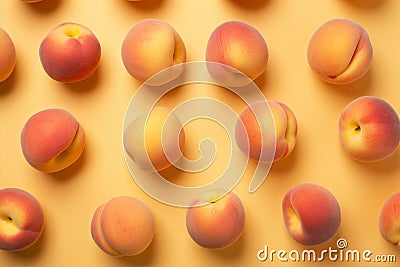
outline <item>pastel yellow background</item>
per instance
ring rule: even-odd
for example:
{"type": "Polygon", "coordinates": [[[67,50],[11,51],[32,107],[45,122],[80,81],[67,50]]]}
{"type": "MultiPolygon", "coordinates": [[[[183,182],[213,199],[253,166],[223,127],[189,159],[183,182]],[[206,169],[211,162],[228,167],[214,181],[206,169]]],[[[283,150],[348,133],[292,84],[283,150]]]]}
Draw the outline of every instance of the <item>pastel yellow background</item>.
{"type": "MultiPolygon", "coordinates": [[[[265,246],[275,250],[310,249],[296,243],[286,232],[281,210],[281,201],[287,190],[298,183],[315,182],[327,188],[337,197],[342,209],[342,222],[338,234],[331,242],[314,248],[318,250],[336,247],[336,240],[341,237],[347,240],[349,249],[370,250],[375,254],[394,254],[400,262],[400,251],[382,239],[378,230],[378,217],[380,206],[389,195],[400,188],[400,150],[387,160],[377,163],[358,163],[348,158],[340,148],[337,137],[337,123],[339,114],[346,104],[360,95],[376,95],[389,101],[396,110],[400,113],[400,52],[400,20],[399,15],[400,1],[394,0],[252,0],[144,0],[140,2],[129,2],[122,0],[45,0],[41,3],[27,4],[17,0],[2,0],[0,4],[0,26],[6,30],[14,41],[17,52],[17,66],[12,76],[0,85],[0,187],[19,187],[32,193],[41,203],[45,212],[46,224],[44,234],[37,244],[25,251],[14,253],[0,252],[0,266],[98,266],[194,266],[311,266],[308,262],[284,263],[277,260],[262,262],[257,260],[257,251],[265,246]],[[270,58],[265,74],[255,81],[267,98],[280,100],[290,106],[297,116],[299,126],[297,147],[290,157],[273,165],[269,175],[260,189],[252,195],[247,192],[252,170],[251,165],[245,176],[234,190],[243,201],[246,213],[246,223],[244,233],[238,242],[230,248],[215,251],[201,248],[190,239],[185,227],[185,210],[161,204],[140,190],[131,177],[125,164],[122,146],[122,124],[126,107],[140,84],[128,75],[122,63],[120,49],[125,34],[138,21],[147,18],[158,18],[166,21],[176,28],[186,44],[188,61],[204,60],[206,42],[213,29],[226,20],[242,20],[258,28],[268,43],[270,58]],[[321,81],[311,72],[306,60],[306,48],[312,34],[325,20],[342,16],[357,21],[369,32],[374,50],[374,57],[371,69],[363,79],[347,86],[334,86],[321,81]],[[86,130],[87,146],[83,156],[76,164],[64,171],[54,174],[43,174],[30,167],[23,157],[20,147],[20,132],[26,120],[34,113],[42,109],[53,107],[65,108],[74,114],[86,130]],[[90,238],[90,222],[96,206],[117,195],[132,195],[144,201],[153,211],[156,223],[156,236],[147,251],[136,257],[114,258],[103,253],[90,238]],[[78,22],[90,28],[99,39],[102,47],[102,58],[97,72],[86,81],[74,84],[64,84],[53,81],[43,71],[38,54],[40,42],[51,28],[65,21],[78,22]]],[[[207,88],[199,92],[200,88],[194,86],[185,92],[169,95],[164,101],[165,105],[173,105],[181,100],[200,95],[219,97],[239,111],[241,107],[236,98],[220,89],[207,88]]],[[[205,173],[196,177],[200,183],[219,173],[225,163],[226,136],[217,125],[209,125],[216,130],[209,135],[219,145],[216,165],[205,173]]],[[[196,155],[196,142],[205,135],[199,132],[201,121],[188,126],[189,154],[196,155]]],[[[398,263],[359,263],[331,262],[327,259],[318,266],[367,266],[394,266],[398,263]]],[[[178,183],[194,178],[180,175],[178,183]]],[[[173,171],[164,174],[173,180],[173,171]]]]}

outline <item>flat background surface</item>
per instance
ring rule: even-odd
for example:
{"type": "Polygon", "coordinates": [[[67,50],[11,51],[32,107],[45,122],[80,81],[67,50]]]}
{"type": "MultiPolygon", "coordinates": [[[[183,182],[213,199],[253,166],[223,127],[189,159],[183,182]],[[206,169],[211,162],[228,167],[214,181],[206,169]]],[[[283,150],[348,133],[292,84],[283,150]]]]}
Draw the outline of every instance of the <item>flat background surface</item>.
{"type": "MultiPolygon", "coordinates": [[[[12,76],[0,85],[0,187],[19,187],[32,193],[42,204],[46,218],[45,232],[39,242],[26,251],[15,253],[0,252],[0,261],[2,266],[201,266],[262,266],[272,263],[257,261],[256,252],[266,246],[276,250],[309,249],[296,243],[286,232],[281,210],[281,201],[285,192],[298,183],[315,182],[327,188],[337,197],[342,209],[342,224],[336,237],[329,243],[316,247],[316,250],[336,248],[336,240],[341,237],[347,240],[349,249],[370,250],[375,254],[393,254],[400,258],[399,251],[381,238],[378,229],[378,214],[383,201],[400,186],[400,150],[383,162],[368,164],[355,162],[347,157],[340,148],[337,137],[337,123],[340,112],[351,100],[362,95],[374,95],[387,99],[399,113],[400,99],[399,81],[400,57],[399,16],[400,0],[333,0],[329,1],[311,0],[261,0],[249,1],[221,0],[145,0],[141,2],[80,0],[45,0],[41,3],[29,4],[14,0],[0,2],[0,25],[11,35],[17,50],[17,66],[12,76]],[[189,61],[203,60],[207,41],[213,29],[226,20],[242,20],[258,28],[268,43],[270,58],[266,72],[256,82],[266,97],[284,102],[295,112],[299,125],[298,142],[293,154],[285,160],[274,164],[263,186],[254,194],[247,193],[251,168],[235,189],[245,205],[246,225],[242,238],[232,247],[217,251],[202,249],[191,240],[185,229],[185,210],[164,205],[143,193],[130,176],[122,152],[122,123],[128,103],[140,84],[128,75],[122,63],[120,49],[124,36],[135,23],[146,18],[158,18],[169,22],[180,34],[185,42],[189,61]],[[344,86],[330,85],[319,80],[310,70],[306,58],[306,48],[311,35],[325,20],[343,16],[358,21],[369,32],[374,50],[373,64],[368,74],[358,82],[344,86]],[[52,107],[65,108],[74,114],[84,127],[87,135],[87,147],[81,159],[70,168],[55,174],[44,174],[35,170],[26,163],[20,148],[20,132],[27,119],[38,110],[52,107]],[[117,195],[132,195],[144,201],[153,211],[156,223],[156,236],[147,251],[137,257],[113,258],[102,252],[91,239],[90,223],[95,207],[117,195]],[[86,81],[75,84],[63,84],[51,80],[42,69],[38,55],[40,42],[52,27],[67,21],[79,22],[92,30],[101,42],[102,58],[97,72],[86,81]]],[[[174,105],[183,99],[201,95],[218,96],[239,111],[242,107],[234,97],[216,89],[208,88],[200,92],[190,87],[184,94],[176,93],[164,99],[165,105],[174,105]]],[[[217,125],[210,125],[209,135],[218,145],[217,165],[195,178],[200,184],[221,171],[220,164],[224,164],[224,152],[226,137],[217,125]]],[[[202,121],[188,125],[188,153],[195,155],[197,141],[203,136],[199,131],[202,121]]],[[[372,266],[395,266],[397,263],[368,263],[372,266]]],[[[182,175],[177,182],[192,181],[193,177],[182,175]]],[[[328,266],[336,263],[326,260],[315,264],[328,266]]],[[[296,262],[290,266],[311,266],[306,262],[296,262]]],[[[272,266],[282,266],[286,264],[275,260],[272,266]]],[[[356,266],[368,266],[365,262],[350,264],[356,266]]],[[[351,265],[340,261],[341,266],[351,265]]]]}

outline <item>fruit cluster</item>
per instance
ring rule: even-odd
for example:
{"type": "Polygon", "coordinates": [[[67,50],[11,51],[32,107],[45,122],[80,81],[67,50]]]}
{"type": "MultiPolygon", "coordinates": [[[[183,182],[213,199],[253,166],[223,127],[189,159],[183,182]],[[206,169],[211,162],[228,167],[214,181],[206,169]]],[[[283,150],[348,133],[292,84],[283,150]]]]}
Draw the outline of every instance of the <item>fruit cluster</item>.
{"type": "MultiPolygon", "coordinates": [[[[332,19],[316,30],[309,43],[307,57],[309,65],[316,75],[326,82],[340,85],[350,83],[362,78],[368,71],[372,61],[373,50],[367,31],[356,22],[346,19],[332,19]]],[[[362,96],[349,103],[339,116],[338,134],[340,143],[345,153],[355,160],[363,162],[381,161],[391,156],[400,145],[400,121],[397,112],[387,101],[375,96],[362,96]]],[[[26,161],[37,170],[44,172],[56,172],[67,168],[79,159],[84,150],[86,141],[84,128],[72,114],[65,110],[55,108],[39,111],[27,120],[21,133],[21,148],[26,161]]],[[[252,161],[263,162],[268,151],[274,150],[274,161],[282,160],[290,155],[295,148],[298,126],[294,111],[278,99],[251,103],[239,114],[236,126],[235,138],[238,146],[252,161]],[[268,123],[268,115],[263,107],[267,103],[274,121],[274,130],[268,123]],[[270,138],[269,131],[275,131],[274,140],[270,138]]],[[[152,241],[155,231],[152,211],[141,200],[128,196],[118,196],[99,206],[94,212],[90,230],[94,241],[104,252],[114,256],[130,256],[142,253],[152,241]]],[[[219,67],[209,71],[218,80],[233,86],[239,87],[244,85],[239,72],[254,80],[266,70],[269,55],[268,46],[262,35],[256,28],[242,21],[227,21],[216,28],[210,35],[205,56],[206,61],[220,63],[219,67]]],[[[155,19],[146,19],[135,24],[126,35],[121,48],[121,58],[128,73],[142,83],[166,68],[186,62],[186,47],[178,32],[168,23],[155,19]]],[[[40,44],[39,55],[44,71],[54,80],[65,83],[71,83],[85,80],[94,73],[100,61],[101,49],[99,41],[93,32],[84,26],[76,23],[63,23],[52,29],[40,44]]],[[[304,183],[291,188],[282,199],[282,212],[288,232],[298,242],[305,245],[317,245],[328,241],[337,233],[341,222],[341,212],[339,203],[330,191],[318,184],[304,183]]],[[[185,143],[185,133],[178,119],[174,116],[168,125],[164,123],[171,112],[164,107],[156,107],[147,119],[144,133],[138,131],[137,121],[133,121],[124,132],[124,147],[133,160],[143,169],[161,171],[171,166],[182,154],[185,143]],[[173,143],[178,139],[178,146],[167,152],[161,141],[164,129],[173,143]],[[145,143],[146,151],[137,150],[135,141],[144,139],[150,141],[145,143]]],[[[191,238],[201,246],[214,249],[230,246],[240,237],[244,229],[245,215],[243,204],[235,193],[231,192],[222,197],[217,195],[208,201],[208,205],[188,207],[186,215],[186,227],[191,238]]],[[[44,214],[38,201],[26,191],[16,188],[0,189],[0,249],[13,251],[25,249],[37,242],[44,228],[44,214]]],[[[385,239],[394,244],[398,243],[400,215],[400,193],[394,193],[383,205],[379,219],[380,232],[385,239]]],[[[0,82],[6,80],[12,73],[16,63],[16,52],[12,40],[6,32],[0,28],[0,82]]],[[[173,74],[157,81],[162,84],[176,78],[180,73],[173,74]]],[[[38,0],[24,1],[32,3],[38,0]]]]}

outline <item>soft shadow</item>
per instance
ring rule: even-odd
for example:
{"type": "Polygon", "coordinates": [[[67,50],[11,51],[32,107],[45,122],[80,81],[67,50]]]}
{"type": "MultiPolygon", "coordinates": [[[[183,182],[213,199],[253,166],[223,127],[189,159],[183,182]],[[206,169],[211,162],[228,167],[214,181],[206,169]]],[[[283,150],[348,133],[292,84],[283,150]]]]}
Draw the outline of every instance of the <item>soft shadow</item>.
{"type": "Polygon", "coordinates": [[[232,0],[227,0],[241,7],[241,8],[252,9],[260,8],[266,5],[269,1],[269,0],[232,0]]]}
{"type": "Polygon", "coordinates": [[[128,266],[150,266],[154,259],[156,255],[157,243],[157,235],[156,233],[150,245],[142,253],[134,256],[129,256],[118,258],[116,258],[117,261],[121,261],[122,262],[128,266]]]}
{"type": "Polygon", "coordinates": [[[245,237],[244,239],[245,232],[243,232],[243,233],[237,241],[233,244],[225,248],[213,250],[208,250],[214,255],[220,257],[225,258],[228,260],[233,260],[236,258],[240,258],[242,253],[245,249],[246,245],[245,244],[245,237]]]}
{"type": "Polygon", "coordinates": [[[302,148],[297,144],[296,145],[293,151],[292,151],[290,155],[289,155],[285,158],[281,160],[279,160],[273,163],[271,169],[272,172],[277,172],[282,173],[292,171],[298,161],[298,154],[299,156],[298,150],[302,148]]]}
{"type": "MultiPolygon", "coordinates": [[[[369,173],[377,174],[376,175],[376,176],[384,178],[387,174],[396,173],[396,172],[400,172],[400,152],[398,149],[396,152],[389,157],[383,160],[375,162],[355,162],[359,164],[353,164],[356,166],[360,168],[369,173]]],[[[351,159],[349,158],[349,160],[353,160],[351,159]]]]}
{"type": "Polygon", "coordinates": [[[82,154],[78,160],[68,167],[64,169],[54,173],[49,173],[48,175],[53,177],[58,181],[65,181],[77,176],[78,173],[85,167],[87,160],[87,151],[86,147],[82,154]]]}
{"type": "Polygon", "coordinates": [[[95,90],[101,82],[101,66],[99,66],[93,74],[89,77],[84,80],[78,82],[70,83],[63,83],[63,85],[69,89],[71,91],[76,93],[80,93],[84,94],[89,93],[95,90]]]}
{"type": "Polygon", "coordinates": [[[352,5],[356,6],[357,8],[374,9],[381,7],[385,4],[386,0],[342,0],[345,2],[352,5]]]}
{"type": "Polygon", "coordinates": [[[11,92],[15,87],[16,89],[16,83],[18,79],[17,77],[19,73],[18,72],[18,66],[16,66],[13,72],[7,79],[2,82],[0,82],[0,97],[7,94],[11,93],[11,92]]]}
{"type": "Polygon", "coordinates": [[[42,0],[44,1],[34,3],[26,4],[28,7],[29,8],[38,13],[43,13],[43,14],[52,12],[61,6],[63,0],[42,0]]]}
{"type": "Polygon", "coordinates": [[[144,10],[154,10],[161,7],[165,0],[144,0],[140,1],[122,1],[127,5],[132,6],[135,8],[141,9],[144,10]]]}
{"type": "Polygon", "coordinates": [[[46,225],[40,238],[30,247],[24,250],[13,252],[4,252],[7,254],[11,257],[15,257],[24,262],[30,261],[31,262],[35,259],[40,257],[43,252],[47,237],[46,232],[46,225]]]}

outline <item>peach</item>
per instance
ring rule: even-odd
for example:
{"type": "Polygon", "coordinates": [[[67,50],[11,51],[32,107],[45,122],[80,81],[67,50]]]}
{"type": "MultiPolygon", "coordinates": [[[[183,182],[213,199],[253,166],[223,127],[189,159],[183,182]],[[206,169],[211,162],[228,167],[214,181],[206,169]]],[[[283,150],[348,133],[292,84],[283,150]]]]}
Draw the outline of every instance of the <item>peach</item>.
{"type": "Polygon", "coordinates": [[[296,143],[297,129],[297,121],[295,115],[289,107],[280,101],[272,100],[261,100],[249,104],[240,114],[236,125],[235,134],[237,144],[240,149],[253,160],[262,162],[277,161],[285,158],[291,154],[294,149],[296,143]],[[271,156],[271,152],[274,152],[274,157],[271,156]]]}
{"type": "MultiPolygon", "coordinates": [[[[148,79],[155,74],[172,66],[186,62],[186,50],[184,42],[177,31],[169,24],[163,21],[155,19],[146,19],[137,23],[129,30],[124,39],[121,50],[121,56],[125,67],[129,74],[137,80],[142,82],[148,79]]],[[[181,73],[179,72],[170,77],[166,77],[164,82],[167,82],[181,73]]]]}
{"type": "Polygon", "coordinates": [[[8,34],[4,29],[0,28],[0,82],[1,82],[7,79],[12,73],[15,67],[16,63],[16,52],[15,47],[12,40],[8,34]]]}
{"type": "Polygon", "coordinates": [[[13,251],[20,251],[32,246],[38,241],[42,234],[44,227],[44,216],[42,208],[36,198],[26,191],[16,188],[4,188],[0,190],[0,250],[13,251]]]}
{"type": "Polygon", "coordinates": [[[381,208],[379,216],[379,230],[383,238],[387,241],[395,245],[400,246],[400,191],[396,191],[396,192],[389,196],[384,202],[381,208]]]}
{"type": "Polygon", "coordinates": [[[71,113],[62,109],[45,109],[31,116],[25,124],[21,134],[21,146],[24,157],[30,165],[40,171],[50,173],[59,171],[68,167],[78,160],[84,150],[85,144],[85,133],[83,128],[71,113]]]}
{"type": "Polygon", "coordinates": [[[399,117],[391,105],[383,99],[373,96],[362,96],[349,103],[343,110],[340,116],[338,131],[340,144],[347,155],[356,160],[364,162],[380,161],[387,158],[394,153],[399,145],[400,139],[400,124],[399,117]]]}
{"type": "MultiPolygon", "coordinates": [[[[233,191],[222,197],[217,196],[214,198],[207,200],[208,204],[199,207],[197,201],[193,202],[193,206],[187,209],[186,218],[186,224],[187,230],[191,238],[200,246],[211,249],[219,249],[228,247],[235,243],[239,239],[243,232],[245,223],[245,211],[242,203],[238,196],[233,191]]],[[[197,200],[201,202],[205,200],[197,200]]]]}
{"type": "Polygon", "coordinates": [[[56,81],[69,83],[81,81],[92,75],[97,70],[101,55],[101,46],[95,34],[89,28],[77,23],[67,22],[59,25],[52,29],[44,38],[40,45],[39,53],[41,62],[44,69],[47,74],[56,81]]]}
{"type": "Polygon", "coordinates": [[[258,77],[265,71],[268,61],[269,56],[267,44],[260,32],[253,26],[240,21],[227,21],[218,26],[211,34],[208,41],[206,49],[206,61],[224,64],[219,68],[213,64],[210,72],[216,79],[225,84],[233,86],[241,86],[258,77]],[[248,78],[244,79],[243,74],[248,78]],[[228,65],[230,68],[223,67],[228,65]]]}
{"type": "Polygon", "coordinates": [[[291,188],[285,195],[282,202],[282,208],[285,224],[290,235],[298,242],[304,245],[316,245],[324,243],[330,240],[338,231],[341,221],[341,213],[339,204],[333,194],[325,188],[319,185],[310,183],[302,183],[291,188]]]}
{"type": "Polygon", "coordinates": [[[124,135],[123,140],[125,149],[130,157],[143,169],[160,171],[169,167],[182,157],[182,153],[184,148],[185,138],[185,134],[181,123],[175,114],[165,107],[155,107],[147,117],[147,115],[143,115],[134,120],[128,125],[124,131],[124,135]]]}
{"type": "Polygon", "coordinates": [[[340,85],[352,82],[357,80],[364,76],[368,71],[372,62],[373,54],[373,49],[368,34],[364,28],[356,22],[348,19],[333,19],[326,22],[321,26],[317,30],[313,35],[308,45],[307,56],[310,67],[321,79],[327,82],[340,85]]]}
{"type": "Polygon", "coordinates": [[[111,199],[106,203],[101,205],[96,209],[91,222],[91,234],[94,241],[98,246],[101,249],[106,253],[113,256],[132,256],[137,255],[146,250],[153,240],[154,232],[154,219],[151,210],[141,201],[133,197],[127,196],[119,196],[111,199]]]}

